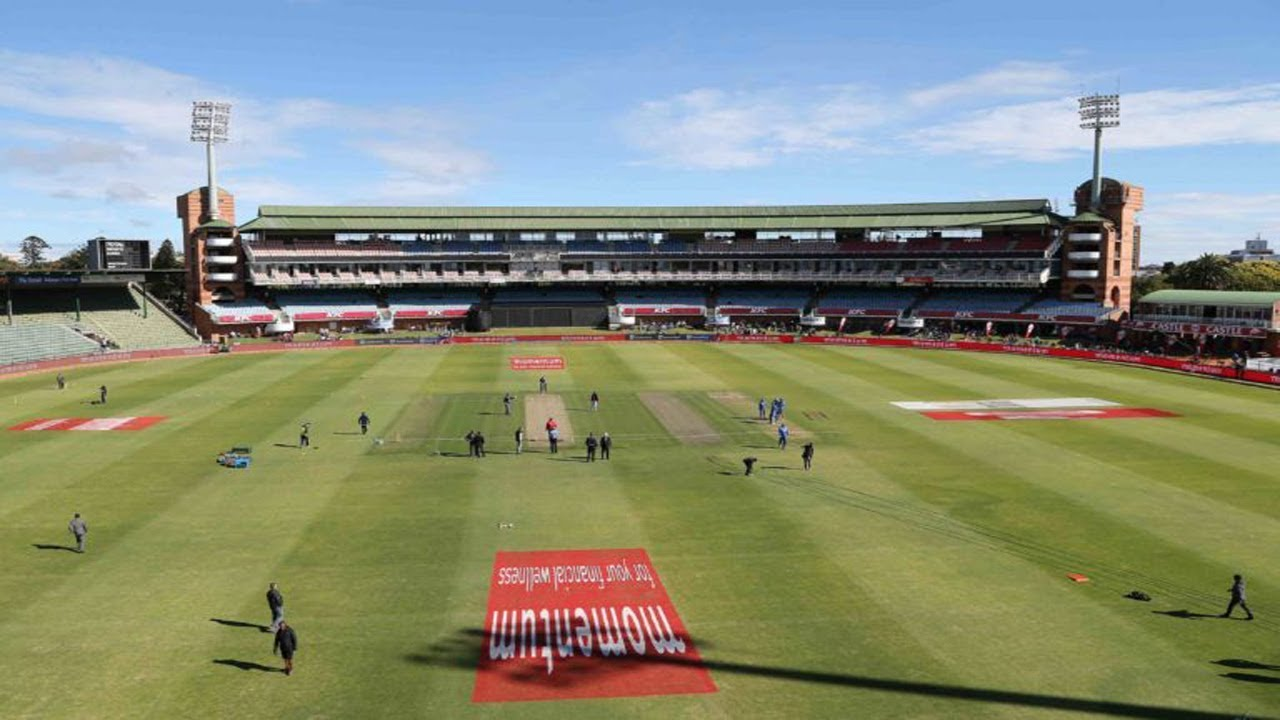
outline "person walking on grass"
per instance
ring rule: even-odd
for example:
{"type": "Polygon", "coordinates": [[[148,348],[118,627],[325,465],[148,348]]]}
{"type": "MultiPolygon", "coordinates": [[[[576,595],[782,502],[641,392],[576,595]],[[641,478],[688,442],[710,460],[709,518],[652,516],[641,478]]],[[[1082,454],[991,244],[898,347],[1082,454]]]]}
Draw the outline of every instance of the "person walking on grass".
{"type": "Polygon", "coordinates": [[[602,460],[609,460],[610,458],[612,446],[612,439],[608,432],[603,432],[599,442],[600,451],[602,460]]]}
{"type": "Polygon", "coordinates": [[[548,433],[548,438],[550,453],[554,454],[558,454],[558,447],[560,436],[560,432],[558,427],[552,427],[548,433]]]}
{"type": "Polygon", "coordinates": [[[87,524],[78,512],[76,512],[68,525],[68,530],[72,533],[76,540],[77,545],[76,552],[83,554],[85,550],[85,541],[88,530],[87,524]]]}
{"type": "Polygon", "coordinates": [[[548,384],[545,375],[539,378],[539,394],[546,394],[548,391],[548,384]]]}
{"type": "Polygon", "coordinates": [[[784,421],[778,427],[777,433],[778,435],[778,448],[782,450],[786,449],[789,438],[790,430],[784,421]]]}
{"type": "Polygon", "coordinates": [[[766,401],[762,396],[758,401],[757,405],[758,415],[759,420],[766,420],[766,401]]]}
{"type": "Polygon", "coordinates": [[[266,597],[271,615],[271,623],[269,627],[269,632],[276,632],[284,621],[284,600],[276,582],[270,582],[266,597]]]}
{"type": "Polygon", "coordinates": [[[598,445],[598,441],[595,437],[593,433],[589,433],[585,441],[586,453],[586,462],[594,462],[596,459],[596,453],[598,445]]]}
{"type": "Polygon", "coordinates": [[[100,397],[99,404],[106,404],[107,402],[108,391],[106,386],[102,385],[99,389],[99,393],[100,397]]]}
{"type": "Polygon", "coordinates": [[[591,409],[593,412],[598,410],[600,399],[598,392],[592,391],[590,397],[590,401],[591,409]]]}
{"type": "Polygon", "coordinates": [[[524,431],[522,427],[518,427],[515,432],[515,442],[516,454],[522,454],[524,442],[524,431]]]}
{"type": "Polygon", "coordinates": [[[298,448],[306,448],[310,446],[310,422],[305,422],[301,424],[298,448]]]}
{"type": "Polygon", "coordinates": [[[511,415],[512,405],[514,398],[510,392],[506,392],[503,397],[504,413],[507,417],[511,415]]]}
{"type": "Polygon", "coordinates": [[[814,446],[813,442],[804,443],[802,450],[802,458],[804,470],[810,471],[814,454],[814,446]]]}
{"type": "Polygon", "coordinates": [[[1229,618],[1238,604],[1247,614],[1246,620],[1254,620],[1254,615],[1246,604],[1245,581],[1241,574],[1235,574],[1233,577],[1233,583],[1230,589],[1231,598],[1227,610],[1218,617],[1229,618]]]}
{"type": "Polygon", "coordinates": [[[66,385],[66,381],[65,376],[61,373],[57,373],[56,379],[57,389],[61,390],[65,389],[66,385]]]}
{"type": "Polygon", "coordinates": [[[293,671],[293,658],[298,646],[297,636],[292,627],[282,619],[274,635],[273,653],[282,657],[284,661],[283,673],[287,676],[291,675],[293,671]]]}
{"type": "Polygon", "coordinates": [[[366,412],[362,411],[358,419],[358,423],[362,435],[366,435],[370,424],[370,419],[366,412]]]}

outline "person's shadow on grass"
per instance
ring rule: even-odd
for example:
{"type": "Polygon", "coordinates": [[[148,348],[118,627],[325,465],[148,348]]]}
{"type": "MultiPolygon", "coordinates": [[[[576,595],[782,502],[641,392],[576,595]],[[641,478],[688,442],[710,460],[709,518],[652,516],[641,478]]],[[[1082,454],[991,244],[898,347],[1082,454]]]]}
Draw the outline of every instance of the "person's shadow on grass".
{"type": "Polygon", "coordinates": [[[246,671],[253,670],[265,672],[285,672],[281,669],[264,665],[254,662],[231,659],[214,659],[212,663],[232,667],[246,671]]]}
{"type": "Polygon", "coordinates": [[[1219,616],[1212,614],[1196,613],[1185,609],[1180,610],[1152,611],[1155,614],[1159,614],[1181,619],[1189,619],[1214,618],[1219,616]]]}
{"type": "Polygon", "coordinates": [[[265,632],[269,632],[269,627],[264,625],[253,623],[215,618],[210,618],[210,621],[224,626],[235,627],[253,628],[265,632]]]}
{"type": "Polygon", "coordinates": [[[1213,661],[1214,664],[1240,669],[1280,671],[1280,665],[1271,665],[1249,660],[1232,658],[1213,661]]]}
{"type": "Polygon", "coordinates": [[[42,550],[61,550],[75,553],[78,552],[76,548],[68,546],[55,544],[47,544],[33,543],[32,546],[37,549],[42,550]]]}

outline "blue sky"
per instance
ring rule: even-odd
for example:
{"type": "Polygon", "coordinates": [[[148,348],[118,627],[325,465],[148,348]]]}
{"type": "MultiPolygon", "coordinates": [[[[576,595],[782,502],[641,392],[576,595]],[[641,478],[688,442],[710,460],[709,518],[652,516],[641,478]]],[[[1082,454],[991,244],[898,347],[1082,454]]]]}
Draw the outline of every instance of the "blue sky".
{"type": "Polygon", "coordinates": [[[1185,260],[1207,251],[1226,252],[1259,233],[1280,246],[1280,67],[1276,47],[1280,2],[1123,2],[1087,14],[1068,5],[1024,2],[494,2],[348,2],[341,0],[269,0],[198,3],[49,1],[0,3],[0,252],[13,253],[25,235],[40,234],[61,254],[93,235],[179,239],[174,197],[203,183],[203,150],[186,140],[192,99],[233,101],[232,142],[222,147],[220,185],[236,195],[240,223],[264,204],[514,205],[850,203],[1045,197],[1069,211],[1073,188],[1090,173],[1091,137],[1076,127],[1074,97],[1084,92],[1121,92],[1124,125],[1108,135],[1104,173],[1146,187],[1143,261],[1185,260]],[[191,19],[206,5],[218,14],[212,23],[191,19]]]}

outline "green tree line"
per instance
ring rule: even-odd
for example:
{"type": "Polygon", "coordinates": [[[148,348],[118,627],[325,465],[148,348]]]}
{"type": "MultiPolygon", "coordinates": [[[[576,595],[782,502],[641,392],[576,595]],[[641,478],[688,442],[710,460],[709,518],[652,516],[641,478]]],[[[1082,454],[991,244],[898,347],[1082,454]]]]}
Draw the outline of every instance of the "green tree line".
{"type": "Polygon", "coordinates": [[[1224,255],[1205,254],[1196,259],[1179,264],[1170,262],[1165,264],[1160,273],[1135,279],[1132,294],[1135,299],[1154,291],[1167,288],[1239,291],[1280,291],[1280,262],[1267,260],[1232,263],[1224,255]]]}

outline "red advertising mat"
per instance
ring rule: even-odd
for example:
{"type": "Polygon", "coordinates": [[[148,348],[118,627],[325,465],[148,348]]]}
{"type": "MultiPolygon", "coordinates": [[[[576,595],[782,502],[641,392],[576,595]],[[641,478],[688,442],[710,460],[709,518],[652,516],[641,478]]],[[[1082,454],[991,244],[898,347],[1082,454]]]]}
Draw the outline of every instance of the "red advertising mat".
{"type": "Polygon", "coordinates": [[[1179,417],[1176,413],[1152,408],[1118,408],[1025,410],[978,410],[956,411],[934,411],[920,413],[935,420],[952,421],[1034,420],[1077,420],[1100,419],[1155,418],[1179,417]]]}
{"type": "Polygon", "coordinates": [[[144,429],[164,420],[164,416],[141,416],[137,417],[77,418],[40,418],[23,422],[7,429],[13,431],[134,431],[144,429]]]}
{"type": "Polygon", "coordinates": [[[514,356],[509,359],[511,370],[563,370],[566,366],[563,356],[514,356]]]}
{"type": "Polygon", "coordinates": [[[505,702],[702,693],[717,689],[644,549],[498,552],[495,559],[472,702],[505,702]]]}

